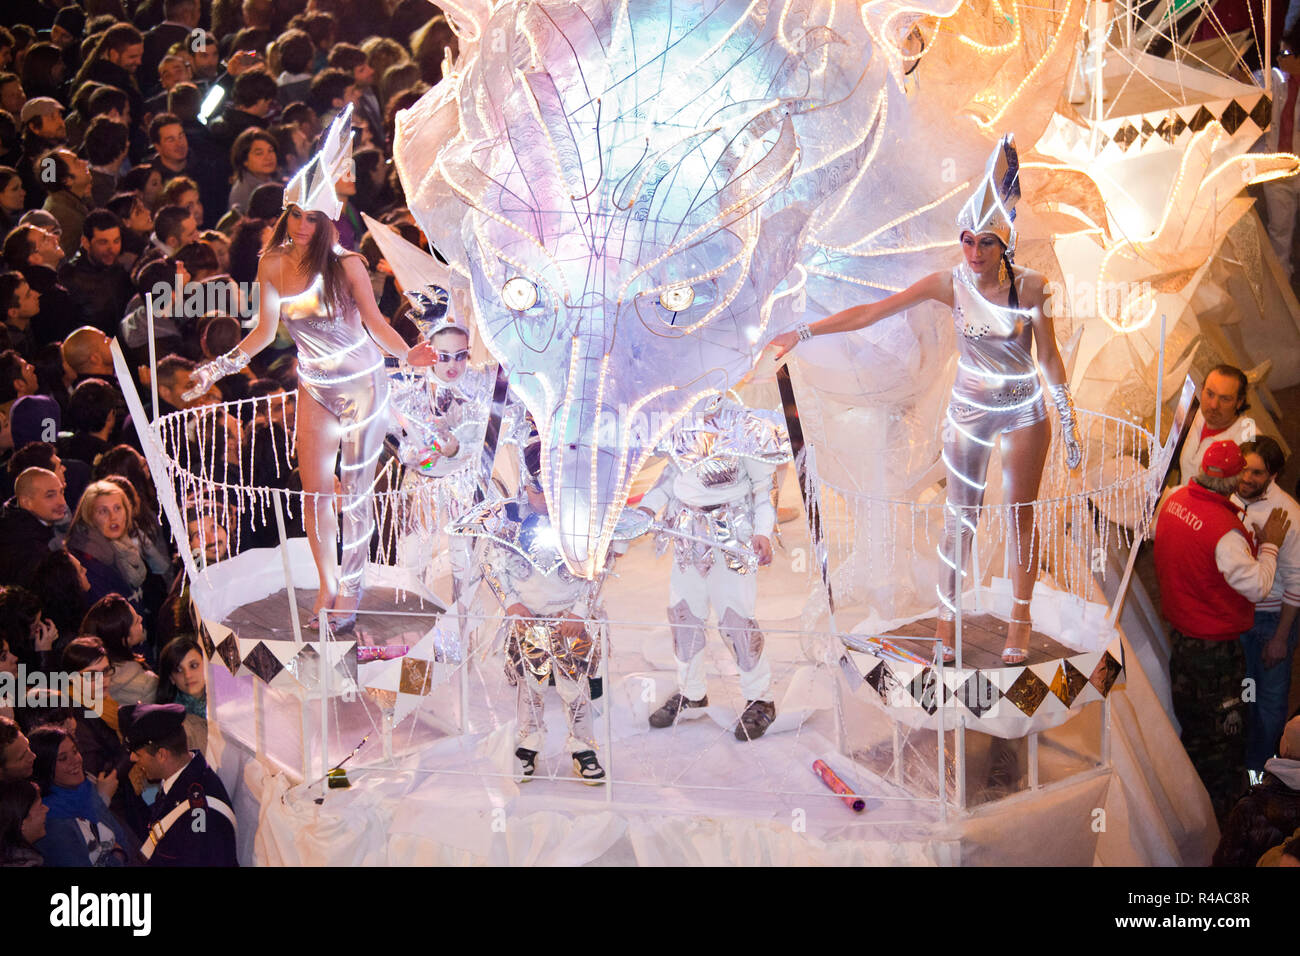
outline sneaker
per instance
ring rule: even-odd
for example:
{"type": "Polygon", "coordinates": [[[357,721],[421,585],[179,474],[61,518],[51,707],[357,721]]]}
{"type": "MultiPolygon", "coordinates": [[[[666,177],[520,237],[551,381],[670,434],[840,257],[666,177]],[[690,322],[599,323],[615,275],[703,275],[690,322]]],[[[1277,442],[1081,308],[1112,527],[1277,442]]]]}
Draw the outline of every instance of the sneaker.
{"type": "MultiPolygon", "coordinates": [[[[666,728],[674,725],[682,715],[684,711],[707,708],[708,704],[707,694],[698,700],[690,700],[680,693],[675,693],[658,709],[649,716],[649,725],[653,728],[666,728]]],[[[688,714],[692,717],[699,714],[688,714]]]]}
{"type": "Polygon", "coordinates": [[[736,739],[743,741],[757,739],[763,735],[775,718],[775,707],[772,701],[757,700],[748,702],[737,723],[734,732],[736,739]]]}
{"type": "Polygon", "coordinates": [[[521,747],[516,750],[515,755],[518,762],[517,767],[518,782],[522,783],[532,779],[536,771],[536,760],[539,752],[521,747]]]}
{"type": "Polygon", "coordinates": [[[586,784],[594,786],[603,784],[605,776],[605,771],[598,762],[595,750],[587,750],[573,753],[573,764],[575,774],[583,780],[586,784]]]}

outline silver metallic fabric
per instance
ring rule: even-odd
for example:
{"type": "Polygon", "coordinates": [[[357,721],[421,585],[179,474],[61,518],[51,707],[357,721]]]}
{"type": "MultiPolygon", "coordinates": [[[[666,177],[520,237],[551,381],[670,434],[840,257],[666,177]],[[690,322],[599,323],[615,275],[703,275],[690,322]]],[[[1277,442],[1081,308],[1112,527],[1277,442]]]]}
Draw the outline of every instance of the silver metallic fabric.
{"type": "Polygon", "coordinates": [[[250,359],[242,350],[237,347],[228,352],[196,367],[193,373],[191,388],[182,395],[184,400],[191,401],[206,393],[216,382],[230,375],[236,374],[250,364],[250,359]]]}
{"type": "Polygon", "coordinates": [[[1082,448],[1073,399],[1069,385],[1065,383],[1048,387],[1060,417],[1062,439],[1065,445],[1067,466],[1071,469],[1078,467],[1082,458],[1082,448]]]}
{"type": "MultiPolygon", "coordinates": [[[[954,315],[959,367],[947,413],[943,451],[948,476],[943,539],[938,550],[942,565],[938,590],[941,618],[950,619],[955,611],[957,567],[965,568],[983,497],[990,454],[1000,435],[1046,421],[1046,411],[1037,366],[1033,359],[1031,312],[993,305],[976,290],[969,269],[964,264],[953,270],[954,315]],[[960,526],[960,548],[955,565],[953,551],[960,526]]],[[[1015,486],[1016,469],[1002,471],[1008,501],[1033,496],[1015,486]]]]}
{"type": "Polygon", "coordinates": [[[706,642],[705,621],[692,612],[686,600],[682,600],[668,608],[667,616],[673,639],[675,658],[680,661],[689,661],[703,650],[706,642]]]}
{"type": "Polygon", "coordinates": [[[764,637],[757,621],[750,617],[744,617],[732,608],[727,608],[720,617],[719,630],[724,640],[730,648],[736,660],[738,668],[743,672],[751,671],[759,664],[764,646],[764,637]]]}
{"type": "MultiPolygon", "coordinates": [[[[373,505],[370,492],[388,424],[387,415],[389,383],[382,354],[364,328],[359,311],[345,291],[338,316],[328,313],[323,296],[323,278],[319,277],[301,294],[281,297],[281,320],[297,346],[299,388],[334,416],[333,435],[321,436],[319,447],[333,457],[331,437],[340,442],[341,523],[343,544],[340,568],[340,593],[353,593],[360,588],[374,525],[373,505]]],[[[329,506],[324,496],[315,506],[320,510],[329,506]]],[[[333,460],[321,464],[324,471],[333,471],[333,460]]]]}

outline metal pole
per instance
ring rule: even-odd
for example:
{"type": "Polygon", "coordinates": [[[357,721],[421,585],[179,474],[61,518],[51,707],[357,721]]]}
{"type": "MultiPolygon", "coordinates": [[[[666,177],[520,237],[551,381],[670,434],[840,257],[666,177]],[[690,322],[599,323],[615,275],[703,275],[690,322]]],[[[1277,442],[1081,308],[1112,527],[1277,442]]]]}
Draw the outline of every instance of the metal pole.
{"type": "Polygon", "coordinates": [[[1103,709],[1100,746],[1101,754],[1101,767],[1111,767],[1111,703],[1108,695],[1102,702],[1103,709]]]}
{"type": "Polygon", "coordinates": [[[1028,743],[1028,782],[1030,791],[1039,789],[1038,738],[1038,732],[1032,732],[1027,735],[1028,743]]]}
{"type": "Polygon", "coordinates": [[[152,302],[152,294],[146,290],[144,297],[146,309],[150,380],[152,404],[152,421],[156,421],[159,416],[159,404],[157,374],[157,364],[155,330],[152,302]]]}
{"type": "MultiPolygon", "coordinates": [[[[300,622],[288,546],[288,541],[281,502],[279,493],[273,493],[271,497],[277,528],[286,591],[288,600],[293,640],[298,644],[304,643],[300,632],[300,622]]],[[[303,507],[307,507],[307,496],[304,494],[303,507]]],[[[324,613],[320,618],[323,630],[324,624],[324,613]]]]}
{"type": "Polygon", "coordinates": [[[1155,421],[1154,434],[1157,447],[1161,444],[1162,438],[1161,434],[1163,406],[1163,381],[1165,370],[1166,336],[1166,326],[1167,314],[1162,312],[1161,316],[1157,371],[1155,421]]]}
{"type": "Polygon", "coordinates": [[[1103,75],[1107,13],[1105,5],[1101,0],[1093,0],[1093,56],[1094,62],[1093,91],[1093,110],[1090,153],[1097,154],[1100,131],[1100,125],[1103,119],[1103,75]]]}
{"type": "MultiPolygon", "coordinates": [[[[603,715],[605,734],[606,779],[605,790],[606,804],[613,803],[614,776],[612,738],[612,689],[609,679],[609,659],[612,652],[609,640],[609,629],[603,626],[601,636],[605,643],[600,667],[602,688],[602,696],[604,700],[603,715]]],[[[588,693],[590,693],[590,685],[588,681],[588,693]]]]}

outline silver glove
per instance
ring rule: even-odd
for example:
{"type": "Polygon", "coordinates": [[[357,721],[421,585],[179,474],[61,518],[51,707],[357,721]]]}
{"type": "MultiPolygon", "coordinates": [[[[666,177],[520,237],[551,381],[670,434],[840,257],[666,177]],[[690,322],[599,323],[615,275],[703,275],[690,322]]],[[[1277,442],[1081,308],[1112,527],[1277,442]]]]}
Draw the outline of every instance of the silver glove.
{"type": "Polygon", "coordinates": [[[1051,385],[1049,390],[1060,416],[1062,439],[1065,445],[1067,467],[1072,470],[1080,465],[1082,458],[1082,447],[1075,409],[1070,388],[1067,384],[1051,385]]]}
{"type": "Polygon", "coordinates": [[[181,397],[186,401],[191,401],[201,396],[211,389],[214,383],[228,376],[239,372],[250,364],[250,359],[237,347],[229,352],[195,368],[191,378],[191,387],[181,397]]]}

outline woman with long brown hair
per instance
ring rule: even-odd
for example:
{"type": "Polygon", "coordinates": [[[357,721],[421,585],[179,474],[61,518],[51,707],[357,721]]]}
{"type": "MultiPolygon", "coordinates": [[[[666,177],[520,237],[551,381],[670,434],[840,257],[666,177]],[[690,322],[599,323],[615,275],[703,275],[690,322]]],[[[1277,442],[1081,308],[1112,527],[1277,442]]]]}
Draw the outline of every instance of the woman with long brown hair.
{"type": "Polygon", "coordinates": [[[279,322],[283,321],[298,349],[297,451],[304,492],[304,524],[320,578],[314,612],[327,608],[344,612],[332,621],[339,629],[354,623],[374,521],[370,493],[387,426],[388,379],[381,349],[413,365],[432,365],[434,354],[428,342],[409,348],[378,310],[363,257],[340,250],[333,221],[342,209],[334,184],[350,172],[350,106],[332,124],[320,152],[287,184],[283,209],[258,266],[260,304],[257,325],[233,351],[195,369],[191,395],[203,394],[218,379],[247,367],[251,358],[273,342],[279,322]],[[335,500],[341,500],[343,532],[342,563],[336,558],[334,541],[340,524],[335,500]],[[335,496],[334,473],[341,452],[341,496],[335,496]]]}

